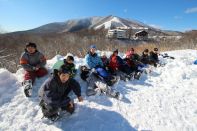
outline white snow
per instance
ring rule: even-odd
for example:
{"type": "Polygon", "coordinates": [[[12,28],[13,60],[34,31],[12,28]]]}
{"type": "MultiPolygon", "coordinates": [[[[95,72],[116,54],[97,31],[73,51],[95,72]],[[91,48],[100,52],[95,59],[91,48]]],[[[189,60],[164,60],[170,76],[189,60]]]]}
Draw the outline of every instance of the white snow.
{"type": "Polygon", "coordinates": [[[94,28],[97,29],[98,29],[104,26],[106,30],[107,29],[111,29],[110,28],[112,24],[113,23],[117,25],[119,27],[126,27],[124,28],[128,27],[122,23],[119,19],[120,18],[114,17],[112,19],[99,25],[94,28]]]}
{"type": "MultiPolygon", "coordinates": [[[[152,72],[148,75],[143,75],[139,81],[136,80],[127,82],[120,81],[113,87],[122,93],[123,97],[120,101],[106,96],[98,96],[86,97],[84,92],[86,84],[77,75],[76,79],[81,83],[84,101],[80,104],[75,97],[76,111],[73,115],[69,115],[66,117],[55,123],[51,123],[47,119],[42,119],[42,115],[39,105],[38,107],[39,102],[37,92],[41,84],[49,76],[39,79],[37,79],[33,90],[33,96],[30,98],[26,98],[23,93],[23,90],[20,84],[23,76],[23,70],[21,69],[17,71],[17,73],[13,74],[4,69],[0,69],[0,130],[36,130],[57,131],[61,130],[72,131],[123,131],[142,130],[165,131],[167,130],[172,131],[174,130],[179,131],[193,131],[197,130],[197,65],[193,65],[193,61],[197,59],[197,52],[194,50],[182,50],[178,51],[166,52],[170,55],[175,57],[175,60],[167,59],[160,59],[167,64],[163,67],[154,68],[152,72]]],[[[47,68],[50,69],[56,61],[64,57],[59,55],[48,61],[47,68]]],[[[77,67],[85,63],[83,59],[75,57],[77,67]]],[[[107,51],[106,55],[110,55],[107,51]]]]}

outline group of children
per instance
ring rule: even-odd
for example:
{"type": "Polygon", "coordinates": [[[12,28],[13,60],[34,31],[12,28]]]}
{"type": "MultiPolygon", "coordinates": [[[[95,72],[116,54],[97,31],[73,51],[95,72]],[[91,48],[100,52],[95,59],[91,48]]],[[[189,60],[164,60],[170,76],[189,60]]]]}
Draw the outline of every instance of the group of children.
{"type": "MultiPolygon", "coordinates": [[[[156,66],[159,62],[158,55],[158,49],[154,47],[154,51],[149,53],[147,48],[144,50],[141,56],[136,53],[133,48],[126,52],[126,56],[123,60],[118,54],[118,50],[113,51],[113,54],[108,59],[105,54],[100,57],[96,52],[96,45],[91,45],[87,54],[85,58],[87,64],[80,67],[80,73],[81,79],[87,82],[87,88],[86,92],[87,96],[103,93],[111,97],[119,99],[121,94],[117,91],[111,88],[119,79],[126,81],[132,79],[139,79],[143,71],[141,69],[150,65],[156,66]]],[[[48,118],[54,121],[59,117],[59,112],[64,110],[72,114],[75,108],[73,100],[69,96],[69,94],[72,90],[80,102],[84,101],[81,95],[81,88],[79,83],[74,78],[77,72],[74,62],[74,57],[70,55],[66,59],[56,62],[52,69],[53,71],[49,78],[43,83],[39,90],[40,105],[43,113],[44,117],[48,118]]],[[[38,51],[35,43],[26,43],[25,51],[22,55],[20,59],[20,63],[25,70],[24,81],[23,83],[25,96],[30,98],[33,85],[36,77],[41,77],[45,76],[48,72],[44,66],[46,65],[46,58],[42,53],[38,51]]]]}

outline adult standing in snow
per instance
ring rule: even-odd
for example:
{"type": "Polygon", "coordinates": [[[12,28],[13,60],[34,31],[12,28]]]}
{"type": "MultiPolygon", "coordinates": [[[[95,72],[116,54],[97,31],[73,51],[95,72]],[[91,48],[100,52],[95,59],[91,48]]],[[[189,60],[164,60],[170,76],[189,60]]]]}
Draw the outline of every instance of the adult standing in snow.
{"type": "Polygon", "coordinates": [[[79,83],[74,79],[70,77],[70,72],[66,65],[62,65],[59,70],[58,72],[54,72],[53,76],[47,79],[42,85],[39,91],[40,103],[44,117],[51,119],[53,121],[55,121],[59,116],[59,109],[64,110],[72,114],[74,112],[75,108],[74,103],[68,96],[68,94],[72,91],[74,92],[80,102],[84,100],[83,99],[81,95],[81,89],[79,83]]]}
{"type": "Polygon", "coordinates": [[[30,42],[26,44],[25,52],[23,52],[20,59],[20,63],[23,68],[25,71],[24,79],[23,84],[24,88],[24,92],[27,98],[31,96],[32,89],[32,85],[34,84],[36,76],[37,77],[42,77],[46,75],[47,73],[47,71],[45,67],[46,63],[46,59],[44,55],[40,52],[37,49],[37,47],[35,43],[30,42]]]}

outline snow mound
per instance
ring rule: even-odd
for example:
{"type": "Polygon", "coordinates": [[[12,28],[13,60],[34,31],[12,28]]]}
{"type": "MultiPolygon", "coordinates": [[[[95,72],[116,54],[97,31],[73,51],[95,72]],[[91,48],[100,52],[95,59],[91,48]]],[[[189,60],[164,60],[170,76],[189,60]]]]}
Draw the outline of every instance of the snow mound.
{"type": "MultiPolygon", "coordinates": [[[[171,56],[175,56],[175,60],[160,58],[161,61],[167,64],[163,67],[153,68],[151,73],[147,75],[144,74],[139,81],[135,80],[127,82],[119,81],[113,88],[117,89],[124,97],[120,100],[110,98],[104,95],[87,97],[85,95],[86,83],[80,79],[79,74],[76,77],[77,81],[81,84],[84,101],[80,104],[75,97],[74,101],[76,104],[76,110],[74,114],[61,118],[61,120],[54,123],[42,118],[42,114],[39,105],[38,107],[39,102],[37,92],[41,85],[48,76],[37,80],[33,88],[33,96],[30,98],[26,98],[23,93],[23,90],[20,84],[22,80],[24,71],[20,68],[15,75],[4,69],[0,69],[0,130],[59,130],[76,131],[80,130],[89,131],[107,131],[111,130],[116,131],[150,130],[158,130],[162,131],[171,130],[182,130],[186,131],[197,130],[197,65],[192,64],[196,60],[197,54],[196,50],[181,50],[179,51],[166,52],[171,56]]],[[[47,68],[50,70],[56,61],[65,58],[59,55],[47,62],[47,68]]],[[[75,57],[75,63],[77,68],[81,65],[85,65],[85,60],[81,58],[75,57]]],[[[107,56],[109,56],[111,52],[106,52],[107,56]]]]}
{"type": "Polygon", "coordinates": [[[10,101],[16,93],[16,91],[18,87],[19,86],[17,82],[17,78],[11,73],[5,69],[0,69],[0,106],[10,101]]]}

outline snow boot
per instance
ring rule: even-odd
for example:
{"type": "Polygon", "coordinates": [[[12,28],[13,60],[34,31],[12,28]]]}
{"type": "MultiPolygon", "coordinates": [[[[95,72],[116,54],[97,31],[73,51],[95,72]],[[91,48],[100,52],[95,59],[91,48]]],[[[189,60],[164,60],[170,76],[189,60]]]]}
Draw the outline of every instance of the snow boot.
{"type": "Polygon", "coordinates": [[[114,98],[119,99],[120,99],[120,92],[116,92],[114,98]]]}
{"type": "Polygon", "coordinates": [[[141,72],[137,72],[134,74],[134,78],[138,80],[139,80],[140,76],[141,76],[141,72]]]}
{"type": "Polygon", "coordinates": [[[56,114],[53,115],[47,118],[50,120],[54,122],[56,122],[60,117],[60,115],[56,114]]]}
{"type": "Polygon", "coordinates": [[[32,88],[33,84],[32,86],[32,80],[25,80],[22,84],[24,88],[24,92],[26,97],[31,97],[32,93],[32,88]]]}

